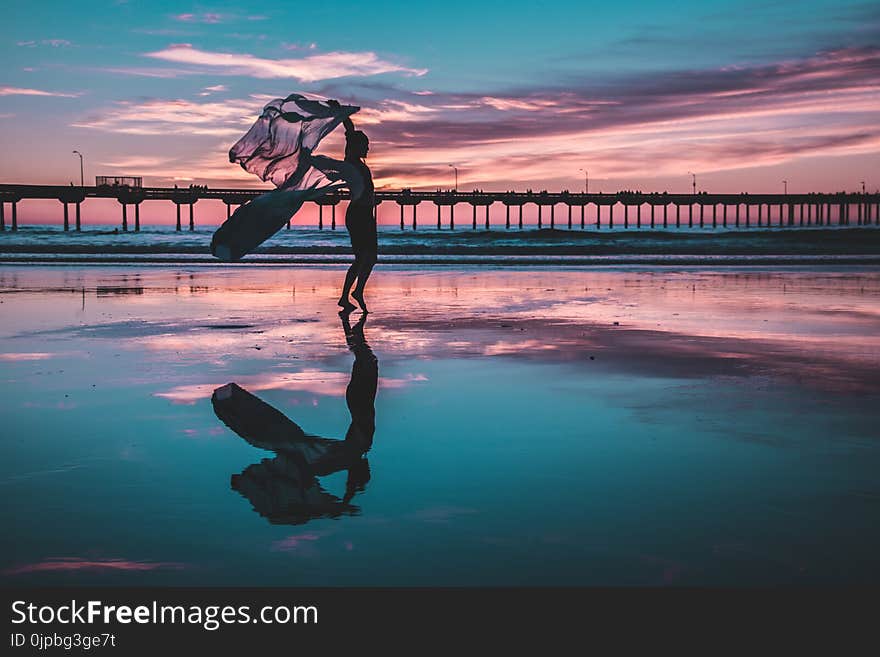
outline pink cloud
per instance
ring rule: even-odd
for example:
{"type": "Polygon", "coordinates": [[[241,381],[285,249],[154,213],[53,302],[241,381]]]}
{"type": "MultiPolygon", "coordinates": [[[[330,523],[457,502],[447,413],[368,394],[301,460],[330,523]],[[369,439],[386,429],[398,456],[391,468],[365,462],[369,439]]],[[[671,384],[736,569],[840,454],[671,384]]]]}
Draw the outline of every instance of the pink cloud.
{"type": "Polygon", "coordinates": [[[95,69],[96,70],[107,73],[129,76],[149,77],[163,79],[171,79],[196,73],[195,71],[180,69],[157,67],[106,67],[95,69]]]}
{"type": "MultiPolygon", "coordinates": [[[[235,382],[250,392],[256,392],[264,390],[282,390],[298,392],[308,392],[316,395],[340,397],[344,396],[351,377],[350,373],[326,371],[314,368],[307,368],[297,372],[270,373],[241,377],[235,382]]],[[[169,391],[155,393],[154,396],[167,399],[176,404],[190,405],[210,398],[214,390],[224,383],[213,383],[176,386],[169,391]]],[[[397,389],[415,383],[427,381],[427,377],[421,374],[411,375],[404,378],[379,378],[379,386],[384,389],[397,389]]],[[[313,405],[318,405],[318,400],[313,398],[313,405]]]]}
{"type": "Polygon", "coordinates": [[[34,40],[18,41],[15,45],[22,47],[35,47],[38,45],[45,45],[56,48],[61,47],[67,47],[73,45],[69,40],[63,39],[44,39],[38,42],[34,40]]]}
{"type": "Polygon", "coordinates": [[[20,361],[43,360],[53,358],[56,354],[44,352],[22,352],[18,353],[0,353],[0,361],[20,361]]]}
{"type": "Polygon", "coordinates": [[[172,19],[178,22],[189,23],[214,24],[237,22],[242,20],[253,21],[257,21],[268,20],[267,16],[257,14],[242,16],[236,14],[228,13],[209,12],[195,13],[190,12],[173,15],[172,19]]]}
{"type": "Polygon", "coordinates": [[[407,68],[381,59],[373,52],[333,52],[296,59],[267,59],[244,53],[225,53],[200,50],[185,44],[176,44],[158,52],[146,53],[147,57],[173,62],[212,68],[220,74],[228,75],[249,76],[265,79],[280,78],[291,78],[306,82],[351,76],[369,76],[385,73],[401,73],[409,75],[423,75],[428,70],[407,68]]]}
{"type": "Polygon", "coordinates": [[[230,18],[230,16],[212,12],[198,14],[190,13],[184,13],[176,15],[172,17],[175,21],[190,23],[195,23],[216,24],[222,22],[226,19],[230,18]]]}
{"type": "Polygon", "coordinates": [[[259,113],[264,101],[250,98],[239,100],[228,100],[220,102],[196,102],[183,99],[158,100],[154,99],[142,102],[120,101],[110,108],[74,122],[72,126],[119,133],[143,135],[165,135],[172,134],[220,136],[231,138],[243,134],[259,113]]]}
{"type": "Polygon", "coordinates": [[[149,571],[163,569],[183,569],[185,564],[170,562],[132,561],[120,559],[104,559],[92,560],[73,557],[61,557],[59,558],[49,558],[44,561],[22,565],[4,570],[3,575],[15,575],[44,572],[97,571],[149,571]]]}
{"type": "Polygon", "coordinates": [[[74,98],[81,96],[83,92],[75,93],[69,93],[49,91],[29,88],[22,88],[5,86],[0,88],[0,96],[22,95],[31,96],[61,97],[74,98]]]}

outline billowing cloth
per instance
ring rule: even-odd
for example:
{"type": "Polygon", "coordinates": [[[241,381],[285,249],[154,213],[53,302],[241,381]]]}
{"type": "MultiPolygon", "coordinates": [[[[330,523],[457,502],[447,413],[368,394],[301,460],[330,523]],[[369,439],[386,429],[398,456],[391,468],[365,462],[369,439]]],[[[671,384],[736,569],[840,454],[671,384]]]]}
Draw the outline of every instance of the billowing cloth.
{"type": "Polygon", "coordinates": [[[322,139],[347,118],[360,109],[353,106],[331,106],[324,102],[308,99],[298,94],[292,94],[284,99],[275,99],[265,106],[261,115],[248,132],[230,149],[229,156],[230,162],[239,163],[245,170],[256,175],[263,181],[271,181],[277,188],[292,189],[309,189],[326,186],[333,183],[322,171],[312,166],[312,153],[322,139]]]}
{"type": "Polygon", "coordinates": [[[230,162],[236,163],[265,181],[270,181],[278,188],[243,205],[215,232],[211,245],[212,254],[223,260],[238,260],[273,235],[286,224],[306,201],[314,200],[332,190],[347,187],[353,200],[363,193],[364,181],[356,167],[347,162],[313,154],[320,141],[347,118],[360,109],[354,106],[333,106],[295,93],[284,99],[275,99],[265,106],[261,115],[251,128],[229,151],[230,162]]]}

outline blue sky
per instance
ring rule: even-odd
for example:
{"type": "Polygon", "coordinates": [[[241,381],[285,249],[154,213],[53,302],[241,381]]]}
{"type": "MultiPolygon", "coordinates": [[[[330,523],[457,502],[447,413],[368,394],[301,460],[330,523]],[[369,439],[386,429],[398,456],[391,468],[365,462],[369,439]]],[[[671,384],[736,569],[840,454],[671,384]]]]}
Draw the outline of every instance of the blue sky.
{"type": "Polygon", "coordinates": [[[0,163],[0,180],[67,183],[71,176],[69,154],[74,147],[87,154],[87,174],[142,173],[155,185],[188,179],[215,184],[255,184],[225,161],[224,152],[255,118],[266,99],[297,91],[341,98],[362,105],[361,122],[374,140],[373,157],[379,181],[388,186],[437,186],[451,160],[462,165],[463,181],[485,188],[573,186],[571,171],[584,162],[611,188],[674,188],[682,172],[697,168],[706,180],[736,191],[792,171],[804,185],[840,187],[877,170],[880,116],[880,6],[865,2],[633,2],[356,2],[301,3],[43,2],[37,5],[16,1],[6,4],[0,38],[4,67],[0,83],[0,134],[7,149],[23,155],[0,163]]]}

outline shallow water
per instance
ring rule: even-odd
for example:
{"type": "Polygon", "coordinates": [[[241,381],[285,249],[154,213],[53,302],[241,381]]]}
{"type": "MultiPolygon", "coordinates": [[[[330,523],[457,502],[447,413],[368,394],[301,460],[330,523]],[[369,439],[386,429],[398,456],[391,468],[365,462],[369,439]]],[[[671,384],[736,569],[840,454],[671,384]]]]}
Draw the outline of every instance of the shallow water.
{"type": "MultiPolygon", "coordinates": [[[[561,253],[628,253],[673,254],[692,253],[708,255],[731,253],[768,254],[877,254],[876,239],[880,232],[877,226],[784,226],[740,228],[688,227],[657,229],[618,226],[596,230],[589,224],[584,231],[577,224],[570,230],[560,223],[555,229],[526,226],[522,229],[494,225],[487,231],[481,223],[474,231],[469,224],[451,231],[446,225],[441,231],[430,225],[414,230],[408,225],[402,230],[393,225],[379,225],[380,253],[424,255],[450,253],[561,253]]],[[[39,253],[107,254],[115,252],[208,255],[210,243],[217,225],[197,226],[194,231],[177,231],[171,226],[146,226],[140,231],[122,231],[112,226],[85,226],[82,231],[65,231],[59,225],[21,225],[17,231],[0,231],[0,254],[25,252],[28,247],[39,253]]],[[[350,254],[350,240],[345,227],[319,229],[294,224],[290,230],[281,229],[245,260],[272,253],[350,254]]]]}
{"type": "Polygon", "coordinates": [[[483,585],[487,584],[752,585],[879,582],[880,444],[878,436],[880,377],[880,269],[863,267],[764,269],[378,268],[368,292],[373,311],[362,328],[344,326],[334,308],[341,267],[98,267],[2,266],[0,270],[0,378],[2,390],[0,458],[1,522],[8,528],[0,556],[0,581],[21,584],[483,585]],[[374,442],[365,459],[336,460],[338,468],[302,465],[319,442],[297,433],[341,440],[370,413],[370,377],[377,383],[374,442]],[[232,381],[249,397],[233,408],[212,402],[213,391],[232,381]],[[357,356],[354,391],[345,399],[357,356]],[[379,363],[373,374],[365,343],[379,363]]]}

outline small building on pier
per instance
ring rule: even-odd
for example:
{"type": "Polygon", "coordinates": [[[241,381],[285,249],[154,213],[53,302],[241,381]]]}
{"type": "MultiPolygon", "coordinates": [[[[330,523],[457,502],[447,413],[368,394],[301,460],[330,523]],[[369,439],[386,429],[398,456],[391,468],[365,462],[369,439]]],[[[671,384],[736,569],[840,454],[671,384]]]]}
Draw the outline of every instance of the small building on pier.
{"type": "Polygon", "coordinates": [[[140,176],[96,176],[96,187],[118,187],[141,188],[143,187],[143,178],[140,176]]]}

